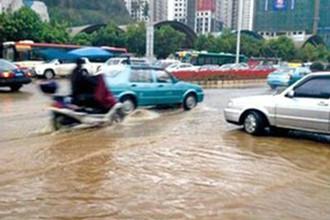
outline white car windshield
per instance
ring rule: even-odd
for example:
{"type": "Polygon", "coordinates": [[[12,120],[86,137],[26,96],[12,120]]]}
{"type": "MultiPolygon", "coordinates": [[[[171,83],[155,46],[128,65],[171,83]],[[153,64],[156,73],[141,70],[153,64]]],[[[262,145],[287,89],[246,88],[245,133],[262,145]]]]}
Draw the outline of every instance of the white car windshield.
{"type": "Polygon", "coordinates": [[[58,59],[55,59],[51,60],[48,62],[46,63],[50,64],[54,64],[59,62],[58,59]]]}
{"type": "Polygon", "coordinates": [[[10,71],[16,69],[17,67],[13,64],[5,60],[0,60],[0,71],[10,71]]]}

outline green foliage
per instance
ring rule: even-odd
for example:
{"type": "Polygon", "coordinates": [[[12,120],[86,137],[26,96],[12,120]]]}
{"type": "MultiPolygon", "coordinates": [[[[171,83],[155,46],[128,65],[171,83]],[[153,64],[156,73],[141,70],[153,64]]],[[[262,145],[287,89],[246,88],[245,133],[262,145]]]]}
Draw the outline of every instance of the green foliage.
{"type": "Polygon", "coordinates": [[[92,34],[92,44],[95,46],[108,46],[110,45],[120,47],[125,47],[127,42],[125,33],[121,30],[113,23],[109,23],[106,27],[102,28],[98,31],[92,34]]]}
{"type": "Polygon", "coordinates": [[[171,54],[179,50],[184,41],[184,34],[173,29],[172,27],[168,26],[163,26],[155,31],[155,53],[158,59],[159,58],[166,58],[171,54]]]}
{"type": "Polygon", "coordinates": [[[39,40],[43,42],[60,43],[66,43],[70,41],[70,37],[67,31],[66,30],[67,26],[60,24],[56,22],[52,22],[50,23],[46,23],[43,25],[43,29],[41,34],[41,38],[43,39],[39,40]]]}
{"type": "MultiPolygon", "coordinates": [[[[81,33],[72,38],[69,35],[67,31],[68,24],[59,23],[55,21],[49,23],[43,22],[35,12],[28,8],[23,8],[13,13],[8,13],[0,14],[0,42],[7,41],[32,40],[36,42],[61,43],[69,43],[83,45],[126,47],[130,52],[140,56],[145,55],[146,33],[146,28],[144,23],[132,24],[128,25],[126,32],[118,28],[114,22],[109,22],[107,26],[91,34],[81,33]]],[[[241,41],[241,53],[249,57],[275,57],[287,61],[298,61],[311,62],[315,61],[330,62],[330,53],[327,47],[321,45],[317,46],[307,44],[303,48],[297,49],[292,40],[286,37],[281,37],[267,41],[265,40],[257,40],[249,36],[243,34],[241,41]]],[[[182,48],[182,45],[185,39],[183,34],[175,30],[169,26],[164,26],[155,30],[155,53],[158,58],[165,58],[182,48]]],[[[195,42],[193,49],[201,51],[235,53],[236,49],[236,35],[226,30],[220,36],[206,35],[200,35],[195,42]]],[[[75,0],[55,1],[52,4],[56,5],[59,1],[66,7],[77,6],[75,0]]],[[[91,8],[100,7],[99,2],[95,1],[95,5],[88,4],[91,8]]]]}
{"type": "Polygon", "coordinates": [[[28,39],[38,41],[43,30],[43,23],[38,15],[30,9],[25,7],[13,13],[5,14],[1,15],[1,34],[5,40],[12,40],[14,41],[24,39],[28,39]]]}
{"type": "MultiPolygon", "coordinates": [[[[237,37],[236,35],[229,32],[226,32],[220,36],[216,37],[212,35],[200,35],[197,39],[194,46],[194,49],[201,51],[201,50],[205,50],[209,52],[216,52],[235,53],[236,51],[236,45],[237,37]]],[[[243,35],[242,34],[241,43],[241,53],[245,55],[250,57],[253,56],[260,56],[260,50],[262,46],[263,41],[259,41],[249,36],[243,35]]]]}
{"type": "Polygon", "coordinates": [[[326,68],[325,67],[322,63],[318,62],[313,63],[310,67],[310,68],[312,72],[322,71],[326,68]]]}
{"type": "Polygon", "coordinates": [[[93,35],[85,33],[80,33],[73,37],[73,38],[71,43],[79,45],[87,46],[92,45],[92,41],[93,35]]]}
{"type": "Polygon", "coordinates": [[[69,41],[69,35],[66,30],[66,26],[56,23],[58,22],[47,23],[43,22],[37,14],[32,10],[28,8],[22,8],[14,13],[0,14],[0,41],[5,41],[34,40],[32,41],[41,42],[64,43],[69,41]]]}
{"type": "Polygon", "coordinates": [[[127,47],[128,47],[130,52],[137,54],[138,56],[142,56],[145,54],[146,50],[146,28],[144,23],[140,23],[136,25],[134,25],[132,24],[127,27],[126,35],[127,39],[127,47]]]}
{"type": "Polygon", "coordinates": [[[270,57],[281,58],[284,60],[290,60],[294,59],[296,54],[296,50],[295,46],[293,42],[290,38],[283,36],[280,37],[276,39],[272,39],[266,42],[263,49],[265,57],[270,57]]]}
{"type": "Polygon", "coordinates": [[[43,0],[48,6],[51,19],[56,21],[61,22],[65,21],[69,23],[73,26],[76,26],[88,24],[107,23],[110,21],[120,24],[127,24],[130,20],[129,16],[123,1],[121,0],[43,0]]]}

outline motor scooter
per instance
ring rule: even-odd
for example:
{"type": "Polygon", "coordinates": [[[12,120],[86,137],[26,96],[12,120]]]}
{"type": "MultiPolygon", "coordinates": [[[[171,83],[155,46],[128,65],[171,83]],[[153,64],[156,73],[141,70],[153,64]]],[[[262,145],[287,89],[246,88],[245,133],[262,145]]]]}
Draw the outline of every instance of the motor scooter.
{"type": "Polygon", "coordinates": [[[75,105],[71,96],[65,96],[55,95],[57,88],[57,83],[49,83],[40,85],[41,91],[47,95],[51,95],[52,101],[50,108],[51,113],[52,117],[52,125],[55,130],[66,129],[75,129],[95,127],[108,126],[123,121],[126,115],[124,112],[122,103],[116,103],[107,113],[101,112],[97,109],[75,105]]]}

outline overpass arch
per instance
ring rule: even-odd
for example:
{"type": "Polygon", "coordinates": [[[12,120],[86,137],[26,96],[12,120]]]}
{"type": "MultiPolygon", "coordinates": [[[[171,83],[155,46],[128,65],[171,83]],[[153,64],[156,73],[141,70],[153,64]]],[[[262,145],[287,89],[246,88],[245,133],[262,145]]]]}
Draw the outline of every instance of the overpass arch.
{"type": "MultiPolygon", "coordinates": [[[[196,39],[197,39],[197,36],[193,29],[190,28],[190,27],[183,23],[176,21],[162,21],[158,22],[155,22],[154,25],[155,29],[160,28],[164,26],[169,26],[185,35],[185,39],[183,47],[186,48],[192,48],[196,39]]],[[[87,33],[89,34],[99,30],[107,25],[103,23],[101,24],[95,24],[76,27],[73,27],[68,30],[71,34],[71,36],[74,36],[80,33],[87,33]]],[[[122,31],[126,31],[127,26],[123,25],[125,26],[118,26],[118,30],[122,31]]]]}
{"type": "Polygon", "coordinates": [[[154,23],[154,26],[157,30],[157,28],[161,28],[163,26],[169,26],[185,35],[185,41],[183,47],[186,48],[192,48],[196,39],[197,39],[197,35],[192,28],[191,28],[187,25],[181,22],[175,21],[162,21],[154,23]]]}
{"type": "Polygon", "coordinates": [[[321,45],[326,46],[326,44],[324,40],[321,36],[317,35],[314,35],[310,37],[303,43],[302,48],[303,48],[308,44],[312,45],[312,46],[316,47],[321,45]]]}

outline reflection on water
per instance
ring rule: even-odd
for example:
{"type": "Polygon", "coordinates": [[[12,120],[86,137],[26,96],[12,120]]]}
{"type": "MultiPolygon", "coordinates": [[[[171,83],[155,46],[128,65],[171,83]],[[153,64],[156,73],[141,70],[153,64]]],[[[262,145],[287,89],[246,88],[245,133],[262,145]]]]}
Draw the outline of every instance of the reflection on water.
{"type": "MultiPolygon", "coordinates": [[[[0,145],[0,219],[322,219],[330,219],[330,155],[329,142],[320,142],[305,135],[290,133],[288,137],[253,137],[236,128],[224,123],[222,112],[223,105],[218,106],[217,97],[226,97],[227,92],[215,91],[207,91],[207,102],[190,112],[175,109],[163,110],[139,110],[125,122],[112,127],[65,132],[49,133],[45,125],[50,120],[46,110],[35,111],[47,105],[47,99],[34,99],[35,106],[28,107],[36,113],[26,113],[0,118],[2,124],[6,124],[7,131],[1,126],[1,131],[14,139],[1,136],[0,145]],[[21,127],[29,128],[26,132],[21,127]]],[[[24,105],[15,101],[13,109],[24,105]]]]}

